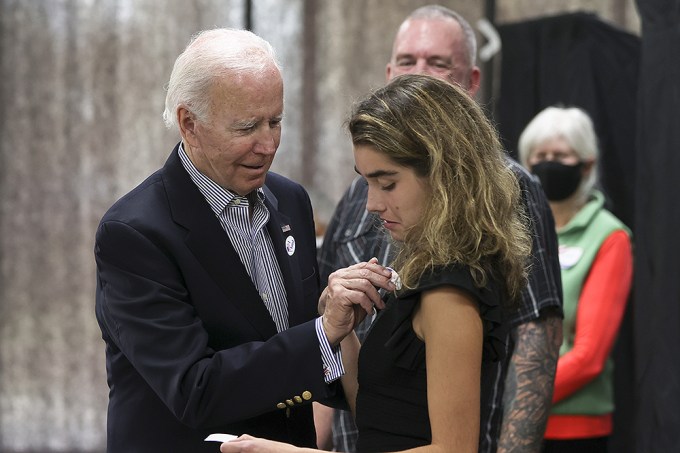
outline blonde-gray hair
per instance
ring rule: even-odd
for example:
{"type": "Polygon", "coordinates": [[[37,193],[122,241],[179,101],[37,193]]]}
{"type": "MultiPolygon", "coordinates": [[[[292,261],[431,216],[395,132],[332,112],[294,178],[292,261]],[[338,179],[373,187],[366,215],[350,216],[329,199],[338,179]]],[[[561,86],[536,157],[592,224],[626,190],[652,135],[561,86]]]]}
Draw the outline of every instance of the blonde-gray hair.
{"type": "Polygon", "coordinates": [[[386,86],[370,94],[356,104],[348,122],[353,144],[370,146],[398,165],[412,169],[417,175],[426,178],[430,192],[421,220],[407,232],[394,265],[407,288],[416,285],[423,272],[436,266],[455,263],[468,266],[476,284],[482,288],[492,278],[503,283],[510,300],[517,301],[525,285],[528,259],[531,249],[531,241],[521,200],[517,178],[507,164],[496,131],[478,105],[461,87],[427,75],[399,75],[386,86]]]}

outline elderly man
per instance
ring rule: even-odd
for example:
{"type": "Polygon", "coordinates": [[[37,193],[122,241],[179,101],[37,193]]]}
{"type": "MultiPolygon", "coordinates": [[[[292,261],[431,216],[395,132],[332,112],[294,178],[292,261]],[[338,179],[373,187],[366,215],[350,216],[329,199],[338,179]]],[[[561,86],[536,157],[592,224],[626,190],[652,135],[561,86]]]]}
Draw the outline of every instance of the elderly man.
{"type": "Polygon", "coordinates": [[[325,315],[316,316],[320,292],[312,212],[308,195],[300,185],[268,171],[279,145],[283,107],[283,82],[271,45],[255,35],[243,30],[217,29],[199,33],[176,60],[169,82],[164,117],[167,125],[178,128],[181,138],[163,167],[118,201],[105,214],[96,233],[95,255],[97,266],[96,314],[105,344],[109,389],[107,452],[216,452],[217,445],[202,441],[210,432],[251,433],[303,446],[315,446],[311,401],[333,397],[336,378],[344,373],[337,344],[374,305],[383,306],[375,287],[391,288],[389,271],[374,263],[355,266],[338,275],[324,295],[325,315]]]}
{"type": "MultiPolygon", "coordinates": [[[[534,235],[533,259],[529,282],[519,307],[508,316],[513,328],[508,344],[509,363],[498,363],[494,394],[482,395],[480,441],[480,452],[508,451],[539,452],[550,404],[556,364],[561,342],[562,293],[554,221],[540,185],[516,163],[508,158],[508,163],[519,179],[527,212],[531,217],[534,235]]],[[[436,4],[415,9],[401,24],[394,40],[391,58],[386,67],[387,82],[401,74],[416,73],[426,74],[459,84],[474,96],[479,87],[481,73],[476,64],[476,40],[474,31],[465,19],[455,12],[436,4]]],[[[329,224],[319,256],[322,282],[333,270],[376,256],[384,263],[388,263],[391,250],[384,234],[375,228],[366,211],[367,186],[359,177],[350,186],[339,203],[329,224]]],[[[350,414],[343,411],[335,411],[333,427],[334,446],[338,451],[354,452],[357,433],[350,414]]],[[[368,327],[368,320],[356,329],[362,339],[368,327]]]]}

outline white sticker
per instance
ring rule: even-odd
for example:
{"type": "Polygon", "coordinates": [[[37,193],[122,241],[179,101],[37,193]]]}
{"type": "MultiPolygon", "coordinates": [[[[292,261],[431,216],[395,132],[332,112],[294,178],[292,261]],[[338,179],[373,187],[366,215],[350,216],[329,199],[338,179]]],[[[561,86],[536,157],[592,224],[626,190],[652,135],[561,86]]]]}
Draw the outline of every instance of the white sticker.
{"type": "Polygon", "coordinates": [[[293,236],[288,236],[285,241],[285,247],[287,252],[289,256],[293,255],[295,251],[295,240],[293,236]]]}
{"type": "Polygon", "coordinates": [[[583,254],[583,248],[579,247],[569,246],[559,246],[559,257],[560,265],[562,269],[568,269],[572,267],[578,263],[583,254]]]}
{"type": "Polygon", "coordinates": [[[211,441],[223,443],[221,442],[227,442],[233,440],[237,438],[237,436],[228,434],[218,433],[214,433],[205,438],[204,441],[211,441]]]}
{"type": "Polygon", "coordinates": [[[393,268],[386,267],[392,272],[390,280],[395,286],[396,291],[397,290],[401,290],[402,285],[400,277],[397,272],[392,269],[393,268]]]}

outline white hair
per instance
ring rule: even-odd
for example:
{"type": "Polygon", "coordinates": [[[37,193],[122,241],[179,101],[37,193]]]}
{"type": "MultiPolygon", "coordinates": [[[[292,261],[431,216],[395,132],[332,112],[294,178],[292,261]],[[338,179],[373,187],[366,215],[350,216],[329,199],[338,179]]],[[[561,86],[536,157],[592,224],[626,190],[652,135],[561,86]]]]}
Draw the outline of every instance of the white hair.
{"type": "Polygon", "coordinates": [[[521,164],[528,168],[528,161],[532,150],[545,141],[559,137],[565,140],[572,150],[578,155],[581,160],[593,160],[593,165],[588,177],[582,181],[579,190],[584,197],[588,197],[598,181],[597,168],[599,153],[597,137],[593,123],[589,115],[582,109],[575,107],[563,107],[551,106],[538,113],[525,128],[519,138],[518,147],[518,152],[521,164]]]}
{"type": "Polygon", "coordinates": [[[211,101],[210,96],[210,88],[216,79],[227,77],[236,77],[245,72],[258,73],[264,71],[271,63],[280,70],[273,48],[267,41],[247,30],[220,28],[207,30],[194,35],[184,51],[176,59],[168,84],[163,118],[168,128],[178,127],[177,110],[180,106],[184,106],[196,116],[197,120],[205,122],[209,115],[211,101]]]}

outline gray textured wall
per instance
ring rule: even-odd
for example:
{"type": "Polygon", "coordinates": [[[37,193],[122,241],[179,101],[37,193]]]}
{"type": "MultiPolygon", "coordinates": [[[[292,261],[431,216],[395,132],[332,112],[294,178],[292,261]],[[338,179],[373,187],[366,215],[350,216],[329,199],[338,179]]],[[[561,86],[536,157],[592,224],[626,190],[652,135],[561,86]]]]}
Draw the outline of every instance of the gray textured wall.
{"type": "MultiPolygon", "coordinates": [[[[93,236],[97,222],[108,206],[162,163],[178,137],[164,128],[161,118],[165,84],[173,62],[194,31],[215,26],[243,26],[244,0],[0,0],[0,451],[103,451],[107,392],[104,367],[104,349],[93,314],[94,275],[93,236]]],[[[352,99],[384,82],[384,69],[396,27],[408,11],[429,1],[372,0],[253,0],[253,30],[273,42],[283,61],[286,101],[283,139],[274,169],[304,183],[310,191],[320,225],[325,222],[353,174],[351,152],[342,124],[352,99]]],[[[497,7],[498,21],[512,21],[536,15],[537,10],[555,13],[583,6],[635,32],[638,23],[630,0],[575,1],[501,0],[497,7]]],[[[483,13],[480,0],[443,1],[475,22],[483,13]]]]}
{"type": "Polygon", "coordinates": [[[240,24],[239,2],[230,2],[125,0],[99,2],[85,1],[1,1],[0,6],[0,138],[0,346],[0,451],[95,451],[103,449],[107,393],[102,344],[93,313],[94,271],[92,251],[94,227],[107,207],[162,162],[176,138],[164,129],[161,118],[164,96],[162,88],[177,53],[184,47],[192,31],[215,24],[240,24]]]}

